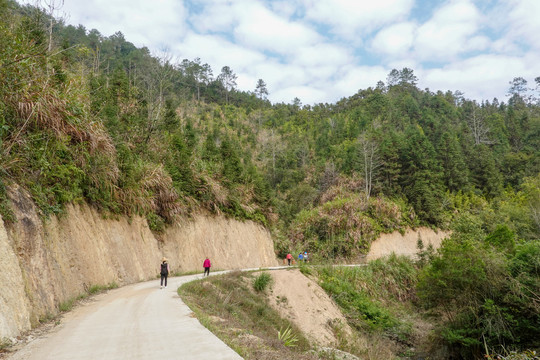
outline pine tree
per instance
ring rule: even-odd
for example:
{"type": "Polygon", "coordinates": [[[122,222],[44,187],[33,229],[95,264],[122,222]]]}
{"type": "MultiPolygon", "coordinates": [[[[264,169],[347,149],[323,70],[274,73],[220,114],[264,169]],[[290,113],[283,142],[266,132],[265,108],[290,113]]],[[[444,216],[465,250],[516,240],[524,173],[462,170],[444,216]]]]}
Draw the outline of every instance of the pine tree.
{"type": "Polygon", "coordinates": [[[406,138],[401,155],[401,160],[403,167],[399,181],[408,200],[412,205],[415,211],[421,218],[430,222],[436,224],[440,221],[441,211],[441,201],[443,192],[442,177],[442,172],[437,160],[435,151],[432,145],[419,126],[410,126],[406,132],[406,138]]]}
{"type": "Polygon", "coordinates": [[[451,191],[467,190],[469,183],[468,176],[469,178],[468,170],[458,141],[456,135],[449,132],[443,133],[438,151],[439,156],[442,165],[444,177],[444,182],[447,188],[451,191]]]}

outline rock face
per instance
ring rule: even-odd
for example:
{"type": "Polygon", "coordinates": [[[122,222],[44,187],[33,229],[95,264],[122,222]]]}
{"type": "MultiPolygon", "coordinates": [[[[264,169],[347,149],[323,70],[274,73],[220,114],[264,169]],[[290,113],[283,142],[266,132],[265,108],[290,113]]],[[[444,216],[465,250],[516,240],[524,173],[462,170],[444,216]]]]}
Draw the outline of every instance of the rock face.
{"type": "Polygon", "coordinates": [[[451,232],[439,230],[437,232],[432,229],[424,227],[421,227],[415,230],[409,228],[403,235],[396,231],[389,234],[383,234],[371,244],[370,250],[366,257],[366,260],[373,260],[394,253],[398,255],[415,256],[418,251],[417,244],[419,239],[421,239],[425,249],[430,245],[435,249],[440,247],[443,239],[450,236],[451,232]]]}
{"type": "Polygon", "coordinates": [[[162,256],[168,257],[172,272],[202,270],[202,263],[206,256],[210,257],[214,269],[227,269],[274,266],[278,264],[273,248],[273,242],[269,233],[265,228],[252,222],[242,222],[219,217],[195,216],[171,227],[157,239],[150,230],[145,219],[139,217],[112,219],[105,219],[95,210],[86,205],[69,205],[65,215],[42,221],[39,217],[35,206],[27,193],[18,187],[12,187],[9,194],[17,221],[8,225],[0,222],[0,338],[16,336],[38,324],[39,320],[58,313],[58,305],[84,293],[91,285],[106,285],[114,282],[120,285],[156,278],[162,256]]]}

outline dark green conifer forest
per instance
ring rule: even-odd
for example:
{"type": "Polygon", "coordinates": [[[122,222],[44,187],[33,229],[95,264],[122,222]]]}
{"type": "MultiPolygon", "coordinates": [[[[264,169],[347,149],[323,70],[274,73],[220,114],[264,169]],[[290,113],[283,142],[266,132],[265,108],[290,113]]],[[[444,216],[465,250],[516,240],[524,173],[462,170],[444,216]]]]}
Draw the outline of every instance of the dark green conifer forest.
{"type": "Polygon", "coordinates": [[[15,221],[7,199],[8,188],[17,184],[30,192],[44,217],[61,214],[69,203],[88,203],[107,216],[144,216],[154,232],[161,232],[178,218],[202,212],[259,222],[273,231],[278,257],[293,249],[307,249],[317,258],[337,261],[353,259],[366,252],[377,235],[424,225],[453,231],[440,250],[423,253],[413,285],[418,306],[444,315],[438,336],[454,353],[466,358],[483,351],[484,346],[523,350],[540,348],[540,75],[531,86],[523,78],[509,79],[509,95],[504,99],[469,100],[459,92],[419,89],[413,69],[393,69],[385,80],[331,104],[302,105],[300,100],[271,104],[262,78],[250,92],[236,90],[234,69],[225,66],[219,74],[201,59],[174,61],[170,55],[155,56],[146,48],[137,48],[119,32],[106,38],[97,30],[53,21],[44,10],[6,0],[0,0],[0,212],[5,222],[15,221]]]}

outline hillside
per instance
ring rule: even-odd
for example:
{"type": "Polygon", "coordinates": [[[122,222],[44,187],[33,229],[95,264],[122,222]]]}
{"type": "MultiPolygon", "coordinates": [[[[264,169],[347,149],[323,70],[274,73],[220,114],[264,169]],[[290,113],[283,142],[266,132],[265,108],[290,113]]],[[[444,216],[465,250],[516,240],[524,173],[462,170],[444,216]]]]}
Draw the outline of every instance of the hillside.
{"type": "Polygon", "coordinates": [[[202,270],[202,263],[206,256],[212,258],[214,269],[232,269],[277,265],[271,235],[262,226],[252,222],[240,222],[222,217],[198,215],[169,227],[159,238],[154,237],[145,218],[137,216],[130,218],[106,219],[94,209],[86,205],[69,205],[61,218],[54,216],[44,223],[39,217],[38,210],[27,193],[20,188],[9,193],[16,221],[6,224],[0,218],[0,283],[3,289],[0,298],[0,348],[4,347],[4,342],[44,323],[70,308],[76,299],[87,296],[97,288],[115,287],[156,278],[159,272],[159,263],[164,256],[169,259],[172,272],[177,274],[202,270]]]}
{"type": "MultiPolygon", "coordinates": [[[[217,77],[202,59],[175,61],[170,57],[151,54],[148,48],[137,48],[119,32],[107,38],[97,30],[71,26],[48,15],[47,9],[0,0],[0,213],[7,229],[24,227],[9,194],[19,188],[31,198],[24,203],[37,205],[35,224],[53,222],[83,208],[90,216],[149,225],[134,238],[152,238],[159,244],[181,224],[207,217],[221,223],[246,223],[256,231],[270,231],[277,257],[308,250],[316,261],[350,261],[367,254],[373,241],[383,235],[427,226],[453,234],[437,252],[419,241],[421,268],[418,282],[408,284],[425,305],[448,320],[434,336],[464,356],[481,352],[483,346],[534,347],[540,326],[539,293],[540,215],[540,76],[532,90],[523,78],[509,79],[508,99],[470,100],[458,91],[419,89],[413,69],[393,69],[385,80],[332,104],[303,104],[297,98],[288,103],[270,103],[261,92],[239,92],[234,85],[235,72],[226,66],[217,77]]],[[[32,227],[27,247],[31,249],[38,240],[32,227]]],[[[82,248],[98,258],[100,250],[90,246],[82,248]]],[[[209,241],[206,245],[223,254],[223,248],[209,241]]],[[[205,238],[208,234],[201,230],[192,236],[205,238]]],[[[20,258],[26,252],[12,247],[20,258]]],[[[246,246],[244,254],[254,250],[246,246]]]]}

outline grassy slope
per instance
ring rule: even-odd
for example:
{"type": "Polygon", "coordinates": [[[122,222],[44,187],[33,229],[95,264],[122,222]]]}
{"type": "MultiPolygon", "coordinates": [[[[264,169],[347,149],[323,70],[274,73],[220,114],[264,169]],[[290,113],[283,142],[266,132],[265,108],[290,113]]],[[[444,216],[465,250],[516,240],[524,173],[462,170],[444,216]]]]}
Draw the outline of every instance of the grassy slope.
{"type": "MultiPolygon", "coordinates": [[[[411,358],[415,355],[425,354],[428,350],[428,334],[433,328],[433,319],[428,320],[414,304],[415,299],[414,288],[416,284],[417,269],[409,259],[398,257],[391,257],[387,259],[374,261],[367,266],[359,268],[321,267],[301,267],[304,273],[316,278],[322,286],[341,308],[349,323],[355,330],[351,337],[341,333],[338,328],[333,329],[339,341],[338,348],[363,358],[389,359],[402,358],[411,358]]],[[[254,285],[256,278],[254,274],[234,273],[185,284],[179,289],[179,293],[202,323],[246,359],[276,359],[297,358],[302,359],[323,358],[327,355],[306,352],[313,348],[294,325],[283,319],[269,305],[263,292],[256,291],[254,285]],[[296,347],[285,347],[278,339],[277,332],[290,326],[299,340],[296,347]]]]}

